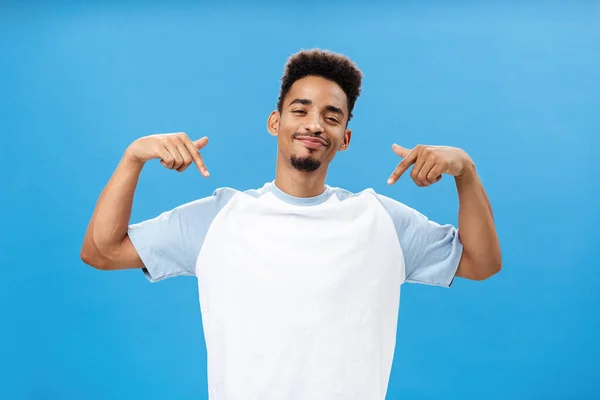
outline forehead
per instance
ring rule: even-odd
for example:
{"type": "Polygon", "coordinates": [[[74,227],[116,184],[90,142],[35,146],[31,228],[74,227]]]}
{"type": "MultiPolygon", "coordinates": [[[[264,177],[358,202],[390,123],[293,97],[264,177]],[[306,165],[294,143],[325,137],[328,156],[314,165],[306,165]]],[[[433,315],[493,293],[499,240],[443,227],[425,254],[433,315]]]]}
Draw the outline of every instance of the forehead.
{"type": "Polygon", "coordinates": [[[286,98],[286,105],[295,99],[306,99],[310,100],[317,106],[332,105],[347,111],[347,97],[345,93],[339,85],[332,81],[321,77],[309,76],[297,80],[291,87],[286,98]]]}

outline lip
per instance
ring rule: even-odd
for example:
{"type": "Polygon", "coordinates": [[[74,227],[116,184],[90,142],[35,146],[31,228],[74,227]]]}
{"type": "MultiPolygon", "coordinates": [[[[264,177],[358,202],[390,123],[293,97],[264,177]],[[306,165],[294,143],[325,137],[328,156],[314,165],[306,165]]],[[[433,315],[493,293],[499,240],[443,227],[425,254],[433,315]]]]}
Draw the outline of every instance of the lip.
{"type": "Polygon", "coordinates": [[[311,137],[304,136],[300,136],[295,139],[302,141],[304,145],[310,148],[316,149],[317,148],[323,147],[327,145],[327,143],[322,139],[311,137]]]}

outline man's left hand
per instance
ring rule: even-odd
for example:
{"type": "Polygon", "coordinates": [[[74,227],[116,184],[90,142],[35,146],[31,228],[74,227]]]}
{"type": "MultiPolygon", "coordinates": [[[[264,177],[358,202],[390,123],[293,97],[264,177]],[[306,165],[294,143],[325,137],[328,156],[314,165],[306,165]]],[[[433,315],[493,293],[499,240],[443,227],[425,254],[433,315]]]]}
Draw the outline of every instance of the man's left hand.
{"type": "Polygon", "coordinates": [[[460,177],[465,171],[468,165],[472,164],[472,161],[464,150],[457,148],[445,146],[435,146],[419,145],[412,149],[406,149],[394,143],[392,150],[403,159],[398,165],[388,180],[388,184],[393,185],[410,166],[414,164],[410,176],[417,185],[421,187],[427,187],[437,182],[442,178],[442,174],[447,174],[456,177],[460,177]]]}

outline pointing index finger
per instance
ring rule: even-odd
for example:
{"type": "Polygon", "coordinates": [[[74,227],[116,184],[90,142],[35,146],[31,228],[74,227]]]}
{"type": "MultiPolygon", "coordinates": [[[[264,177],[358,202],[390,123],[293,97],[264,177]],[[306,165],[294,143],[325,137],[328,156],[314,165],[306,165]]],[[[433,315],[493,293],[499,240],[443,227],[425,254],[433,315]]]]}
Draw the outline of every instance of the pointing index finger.
{"type": "Polygon", "coordinates": [[[185,144],[193,160],[199,170],[203,176],[207,177],[210,175],[205,165],[201,155],[199,151],[196,147],[190,140],[186,140],[185,144]]]}
{"type": "Polygon", "coordinates": [[[389,178],[387,182],[389,185],[394,184],[411,165],[415,163],[418,157],[417,151],[411,150],[401,162],[397,166],[389,178]]]}

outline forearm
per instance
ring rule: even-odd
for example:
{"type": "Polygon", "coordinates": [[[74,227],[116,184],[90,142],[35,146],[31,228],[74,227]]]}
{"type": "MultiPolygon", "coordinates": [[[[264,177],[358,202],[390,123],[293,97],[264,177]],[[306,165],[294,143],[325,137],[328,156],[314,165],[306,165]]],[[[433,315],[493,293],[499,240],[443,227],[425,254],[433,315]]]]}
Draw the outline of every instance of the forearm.
{"type": "Polygon", "coordinates": [[[100,196],[89,224],[84,241],[84,246],[82,253],[87,253],[88,257],[96,257],[109,258],[112,253],[118,250],[126,238],[130,219],[134,195],[143,165],[137,161],[126,152],[100,196]]]}
{"type": "Polygon", "coordinates": [[[464,248],[465,268],[460,273],[464,276],[474,279],[484,279],[498,272],[501,267],[501,253],[492,210],[489,200],[476,171],[474,164],[470,163],[463,174],[455,178],[459,201],[459,208],[458,225],[460,238],[464,248]]]}

